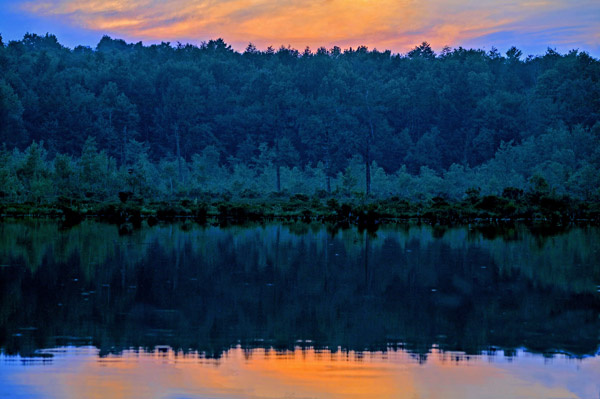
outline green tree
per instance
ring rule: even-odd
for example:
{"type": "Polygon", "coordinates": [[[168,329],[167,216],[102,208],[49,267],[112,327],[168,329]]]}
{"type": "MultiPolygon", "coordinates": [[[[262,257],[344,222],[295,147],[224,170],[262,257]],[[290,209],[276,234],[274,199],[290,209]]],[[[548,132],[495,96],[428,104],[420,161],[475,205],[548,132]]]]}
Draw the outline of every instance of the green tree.
{"type": "Polygon", "coordinates": [[[71,156],[63,154],[57,154],[53,163],[54,167],[52,179],[58,194],[63,196],[70,197],[78,194],[77,183],[76,168],[71,157],[71,156]]]}
{"type": "Polygon", "coordinates": [[[22,118],[24,108],[19,98],[11,86],[4,79],[0,78],[0,142],[4,143],[12,147],[13,146],[21,145],[27,141],[27,137],[22,118]]]}
{"type": "Polygon", "coordinates": [[[127,157],[128,150],[127,147],[128,143],[138,135],[136,129],[139,122],[139,116],[135,105],[131,103],[125,94],[119,92],[117,85],[113,82],[109,82],[103,88],[98,98],[99,106],[98,114],[99,132],[99,137],[102,137],[102,144],[109,154],[118,158],[121,165],[127,165],[129,161],[127,157]]]}
{"type": "Polygon", "coordinates": [[[25,151],[25,157],[23,162],[17,173],[30,200],[40,202],[45,199],[48,200],[53,190],[52,183],[50,176],[50,171],[46,162],[47,153],[43,147],[43,142],[38,144],[34,141],[25,151]]]}
{"type": "Polygon", "coordinates": [[[102,199],[106,198],[114,182],[110,180],[109,176],[114,170],[108,157],[104,151],[98,152],[96,141],[92,136],[88,136],[84,144],[79,162],[79,179],[80,184],[79,189],[81,194],[86,197],[98,197],[102,199]]]}

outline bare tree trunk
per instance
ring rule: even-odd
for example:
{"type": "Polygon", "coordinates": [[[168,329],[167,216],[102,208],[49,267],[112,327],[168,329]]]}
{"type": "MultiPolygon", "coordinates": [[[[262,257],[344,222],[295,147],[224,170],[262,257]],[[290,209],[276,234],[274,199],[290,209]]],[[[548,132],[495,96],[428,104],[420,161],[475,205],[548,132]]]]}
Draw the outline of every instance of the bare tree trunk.
{"type": "Polygon", "coordinates": [[[331,193],[331,174],[330,167],[331,169],[330,162],[330,150],[329,135],[328,130],[326,130],[326,134],[325,151],[326,155],[325,164],[326,182],[327,190],[328,193],[331,193]]]}
{"type": "Polygon", "coordinates": [[[369,197],[371,190],[371,177],[370,168],[371,164],[370,153],[371,140],[374,139],[374,128],[369,100],[368,98],[369,94],[368,89],[365,94],[365,99],[367,107],[368,118],[370,131],[367,136],[366,145],[366,152],[365,156],[366,168],[366,196],[369,197]]]}
{"type": "Polygon", "coordinates": [[[181,160],[180,143],[180,139],[178,126],[175,127],[176,148],[178,163],[178,174],[179,182],[182,182],[182,167],[181,160]]]}
{"type": "Polygon", "coordinates": [[[366,166],[366,194],[367,198],[370,194],[371,190],[371,170],[370,149],[370,137],[367,138],[366,154],[365,158],[366,166]]]}
{"type": "Polygon", "coordinates": [[[278,162],[276,165],[276,176],[277,192],[281,192],[281,182],[280,169],[280,165],[278,162]]]}
{"type": "Polygon", "coordinates": [[[122,140],[121,149],[121,160],[120,158],[121,165],[126,165],[125,153],[126,141],[127,128],[125,125],[123,128],[122,140]]]}

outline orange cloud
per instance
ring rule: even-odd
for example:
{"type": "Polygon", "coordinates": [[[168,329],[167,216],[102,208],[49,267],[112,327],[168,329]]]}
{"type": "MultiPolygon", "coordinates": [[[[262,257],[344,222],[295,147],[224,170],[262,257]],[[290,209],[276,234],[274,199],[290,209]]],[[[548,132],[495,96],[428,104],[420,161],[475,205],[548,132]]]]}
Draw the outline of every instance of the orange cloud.
{"type": "Polygon", "coordinates": [[[21,7],[25,12],[40,16],[63,19],[69,24],[133,40],[158,41],[198,41],[221,37],[241,50],[250,41],[261,47],[287,45],[302,49],[306,45],[313,47],[338,45],[343,46],[364,45],[403,53],[425,39],[436,47],[478,44],[488,38],[488,46],[496,44],[502,47],[504,39],[534,40],[543,41],[543,46],[581,41],[594,46],[598,45],[597,17],[600,12],[600,3],[591,1],[570,2],[566,0],[481,0],[477,2],[460,0],[239,0],[47,0],[26,2],[21,7]]]}

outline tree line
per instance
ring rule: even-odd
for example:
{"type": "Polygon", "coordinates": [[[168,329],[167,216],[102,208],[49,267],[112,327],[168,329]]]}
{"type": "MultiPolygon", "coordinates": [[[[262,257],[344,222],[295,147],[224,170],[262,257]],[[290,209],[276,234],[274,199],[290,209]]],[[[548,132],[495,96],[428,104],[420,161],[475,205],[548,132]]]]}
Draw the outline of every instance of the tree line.
{"type": "Polygon", "coordinates": [[[17,201],[49,199],[58,195],[110,198],[123,189],[150,196],[191,196],[204,192],[264,195],[272,192],[344,194],[361,193],[374,196],[402,196],[419,200],[437,195],[460,199],[471,188],[497,195],[506,187],[543,190],[587,200],[598,199],[600,183],[600,61],[587,53],[575,50],[563,55],[550,49],[542,56],[525,56],[514,47],[503,55],[497,50],[446,48],[438,54],[425,42],[403,55],[361,47],[343,50],[338,47],[299,51],[289,47],[261,50],[250,44],[244,52],[236,52],[220,38],[199,45],[163,43],[147,46],[104,36],[95,49],[82,46],[70,49],[61,45],[54,35],[26,34],[22,40],[0,44],[0,191],[3,198],[17,201]]]}

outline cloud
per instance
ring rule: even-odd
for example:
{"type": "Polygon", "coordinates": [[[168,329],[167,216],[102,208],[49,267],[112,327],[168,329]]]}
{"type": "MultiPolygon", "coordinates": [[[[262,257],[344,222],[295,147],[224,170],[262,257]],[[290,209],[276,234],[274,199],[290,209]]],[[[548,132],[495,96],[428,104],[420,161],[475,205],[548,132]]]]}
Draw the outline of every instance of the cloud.
{"type": "Polygon", "coordinates": [[[597,48],[599,35],[597,25],[600,20],[600,1],[538,0],[281,0],[46,0],[21,3],[20,11],[34,16],[60,20],[75,27],[135,40],[154,41],[198,41],[221,37],[241,50],[250,41],[263,48],[269,45],[291,45],[298,48],[339,45],[344,46],[365,45],[382,49],[387,48],[403,53],[425,39],[438,49],[443,46],[494,45],[500,48],[514,44],[533,48],[537,46],[544,49],[549,45],[597,48]]]}

